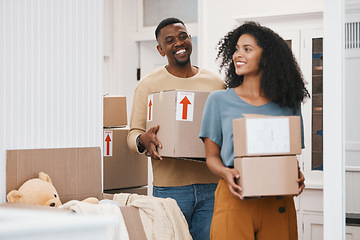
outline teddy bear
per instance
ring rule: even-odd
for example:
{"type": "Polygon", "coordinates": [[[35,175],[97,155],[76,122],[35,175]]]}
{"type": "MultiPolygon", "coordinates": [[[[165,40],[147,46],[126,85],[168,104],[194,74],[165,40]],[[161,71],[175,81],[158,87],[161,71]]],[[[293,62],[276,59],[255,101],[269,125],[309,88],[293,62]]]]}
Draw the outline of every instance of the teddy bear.
{"type": "MultiPolygon", "coordinates": [[[[26,181],[18,190],[14,190],[10,191],[7,195],[7,202],[12,203],[22,203],[36,205],[55,207],[58,207],[62,205],[59,195],[53,184],[49,175],[43,172],[39,172],[39,178],[34,178],[26,181]]],[[[96,204],[99,202],[97,198],[91,197],[82,201],[96,204]]]]}

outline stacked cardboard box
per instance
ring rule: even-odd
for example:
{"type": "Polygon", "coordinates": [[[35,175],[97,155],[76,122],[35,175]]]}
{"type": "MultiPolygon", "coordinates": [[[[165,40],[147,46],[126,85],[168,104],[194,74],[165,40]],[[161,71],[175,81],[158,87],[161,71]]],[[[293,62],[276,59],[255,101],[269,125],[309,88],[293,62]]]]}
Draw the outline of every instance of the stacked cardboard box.
{"type": "Polygon", "coordinates": [[[208,96],[210,92],[202,91],[178,90],[167,90],[169,91],[158,92],[148,95],[148,105],[146,130],[148,130],[156,125],[160,126],[159,130],[157,133],[157,138],[162,144],[164,148],[158,149],[160,156],[188,159],[194,159],[205,162],[205,151],[203,142],[199,138],[203,109],[208,96]]]}
{"type": "Polygon", "coordinates": [[[127,116],[126,97],[114,95],[104,95],[104,105],[103,109],[104,113],[104,130],[103,163],[103,188],[105,193],[119,193],[126,192],[147,195],[148,173],[148,160],[146,156],[133,152],[128,148],[127,141],[127,135],[129,131],[129,127],[127,125],[127,116]]]}
{"type": "Polygon", "coordinates": [[[234,166],[240,173],[239,185],[243,188],[241,193],[243,197],[255,197],[285,195],[294,195],[298,193],[298,185],[297,181],[298,175],[298,170],[297,155],[301,153],[301,134],[300,117],[296,116],[282,116],[278,117],[254,115],[249,115],[242,118],[233,120],[233,130],[234,152],[235,159],[234,166]]]}

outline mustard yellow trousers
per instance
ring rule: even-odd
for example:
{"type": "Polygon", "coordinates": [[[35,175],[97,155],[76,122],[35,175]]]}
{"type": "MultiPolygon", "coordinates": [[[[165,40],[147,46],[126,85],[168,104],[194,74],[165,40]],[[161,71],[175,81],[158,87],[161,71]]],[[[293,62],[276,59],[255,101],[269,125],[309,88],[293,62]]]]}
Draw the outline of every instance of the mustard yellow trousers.
{"type": "Polygon", "coordinates": [[[268,197],[242,200],[234,198],[231,194],[226,181],[221,178],[215,193],[215,203],[210,235],[210,240],[297,240],[297,220],[293,197],[289,196],[268,197]]]}

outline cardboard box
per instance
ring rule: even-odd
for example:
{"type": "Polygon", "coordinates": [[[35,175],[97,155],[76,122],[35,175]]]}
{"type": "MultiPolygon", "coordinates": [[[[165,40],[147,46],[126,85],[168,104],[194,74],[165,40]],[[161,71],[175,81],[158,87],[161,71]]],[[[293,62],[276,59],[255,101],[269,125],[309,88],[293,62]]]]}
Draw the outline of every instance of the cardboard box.
{"type": "Polygon", "coordinates": [[[297,182],[298,176],[297,156],[272,156],[270,157],[248,157],[236,158],[234,161],[234,168],[237,169],[240,175],[240,179],[238,183],[242,188],[241,196],[245,197],[277,196],[280,195],[294,195],[298,194],[298,189],[299,187],[297,182]]]}
{"type": "Polygon", "coordinates": [[[143,187],[128,188],[118,189],[108,190],[104,190],[105,193],[111,194],[124,193],[128,193],[142,195],[147,195],[148,189],[148,187],[146,186],[141,186],[143,187]]]}
{"type": "Polygon", "coordinates": [[[53,184],[59,193],[60,199],[63,203],[73,199],[78,200],[82,200],[88,197],[94,197],[101,198],[102,192],[101,155],[101,151],[99,147],[90,147],[88,148],[66,148],[42,149],[7,150],[6,179],[6,193],[18,188],[27,180],[38,177],[40,172],[42,171],[48,174],[52,180],[53,184]]]}
{"type": "MultiPolygon", "coordinates": [[[[85,147],[83,148],[69,148],[37,149],[7,150],[6,177],[6,193],[18,188],[27,180],[38,177],[39,172],[42,171],[48,174],[59,194],[62,203],[72,200],[82,200],[88,197],[96,197],[99,199],[113,199],[113,194],[102,193],[101,151],[99,147],[85,147]]],[[[129,239],[147,239],[140,217],[138,208],[131,206],[120,207],[129,235],[129,239]]],[[[27,209],[35,209],[39,211],[68,212],[70,210],[35,205],[3,203],[0,207],[22,208],[27,209]]]]}
{"type": "Polygon", "coordinates": [[[113,128],[104,130],[104,145],[103,168],[104,190],[139,187],[140,186],[148,185],[148,157],[143,154],[139,154],[130,150],[127,144],[127,135],[129,131],[128,127],[123,128],[113,128]]]}
{"type": "Polygon", "coordinates": [[[258,115],[251,115],[244,118],[234,119],[233,124],[234,157],[253,156],[289,155],[294,155],[301,154],[301,135],[300,116],[281,116],[277,117],[258,115]]]}
{"type": "Polygon", "coordinates": [[[167,157],[190,158],[205,158],[205,151],[203,141],[199,138],[203,109],[206,101],[209,94],[209,92],[199,91],[177,90],[170,90],[167,91],[149,94],[148,99],[148,111],[146,129],[148,130],[156,125],[160,126],[157,136],[158,140],[162,143],[163,147],[162,149],[158,149],[160,155],[167,157]]]}
{"type": "Polygon", "coordinates": [[[103,126],[106,127],[126,126],[127,124],[127,111],[126,98],[125,96],[109,95],[105,95],[103,98],[103,126]]]}

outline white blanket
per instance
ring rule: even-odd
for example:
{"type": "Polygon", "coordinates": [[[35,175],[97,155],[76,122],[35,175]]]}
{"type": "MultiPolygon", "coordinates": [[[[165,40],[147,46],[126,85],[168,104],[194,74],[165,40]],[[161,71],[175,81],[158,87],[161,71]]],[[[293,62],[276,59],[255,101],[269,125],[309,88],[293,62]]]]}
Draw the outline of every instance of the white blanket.
{"type": "Polygon", "coordinates": [[[115,204],[110,203],[90,204],[92,203],[83,202],[75,200],[72,200],[58,207],[63,208],[70,209],[80,214],[106,215],[110,215],[114,216],[117,221],[116,225],[108,230],[108,235],[107,239],[112,240],[129,240],[129,235],[119,206],[115,204]]]}

